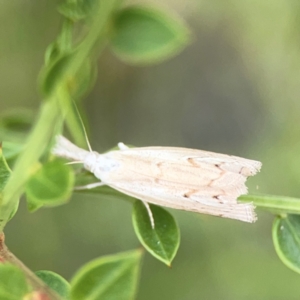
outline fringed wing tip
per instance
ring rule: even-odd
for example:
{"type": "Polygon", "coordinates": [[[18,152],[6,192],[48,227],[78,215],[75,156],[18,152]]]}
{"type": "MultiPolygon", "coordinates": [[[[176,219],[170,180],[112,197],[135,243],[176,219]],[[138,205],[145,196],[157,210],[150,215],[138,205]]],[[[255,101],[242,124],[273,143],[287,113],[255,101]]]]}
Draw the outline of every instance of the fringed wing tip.
{"type": "Polygon", "coordinates": [[[241,173],[245,176],[247,177],[249,176],[253,176],[257,174],[260,170],[262,166],[262,163],[259,161],[257,161],[251,160],[249,165],[245,167],[244,168],[241,173]]]}
{"type": "MultiPolygon", "coordinates": [[[[240,216],[239,220],[244,221],[249,223],[253,223],[257,221],[257,216],[255,212],[255,207],[251,201],[250,203],[246,203],[238,204],[239,205],[243,205],[244,207],[244,213],[240,216]]],[[[262,166],[262,163],[259,161],[251,161],[251,165],[250,174],[245,175],[248,176],[253,176],[257,174],[260,170],[262,166]]],[[[248,189],[246,185],[244,185],[245,191],[241,194],[246,194],[248,193],[248,189]]]]}
{"type": "Polygon", "coordinates": [[[255,171],[254,175],[259,172],[260,172],[261,166],[262,168],[262,163],[259,161],[253,161],[256,163],[254,165],[255,171]]]}
{"type": "Polygon", "coordinates": [[[236,219],[240,220],[245,222],[252,223],[256,222],[257,218],[257,216],[255,212],[255,206],[252,204],[254,203],[241,203],[243,204],[238,204],[239,206],[243,206],[243,212],[240,214],[238,214],[236,219]]]}

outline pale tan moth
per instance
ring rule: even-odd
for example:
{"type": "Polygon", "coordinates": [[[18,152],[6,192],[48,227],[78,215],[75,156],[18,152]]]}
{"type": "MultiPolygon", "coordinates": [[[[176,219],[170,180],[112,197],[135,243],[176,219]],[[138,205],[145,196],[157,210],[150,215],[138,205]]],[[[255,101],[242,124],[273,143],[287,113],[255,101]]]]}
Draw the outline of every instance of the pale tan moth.
{"type": "Polygon", "coordinates": [[[171,147],[145,147],[129,148],[122,143],[117,144],[121,150],[115,150],[102,154],[92,151],[81,149],[60,135],[52,152],[57,156],[66,158],[75,162],[81,162],[87,170],[93,173],[101,181],[85,187],[90,188],[102,185],[107,185],[123,193],[143,201],[148,211],[153,228],[154,222],[148,203],[171,208],[206,214],[248,222],[255,222],[256,216],[253,203],[238,203],[237,197],[248,192],[245,183],[247,177],[255,175],[261,168],[261,162],[238,157],[199,150],[171,147]]]}

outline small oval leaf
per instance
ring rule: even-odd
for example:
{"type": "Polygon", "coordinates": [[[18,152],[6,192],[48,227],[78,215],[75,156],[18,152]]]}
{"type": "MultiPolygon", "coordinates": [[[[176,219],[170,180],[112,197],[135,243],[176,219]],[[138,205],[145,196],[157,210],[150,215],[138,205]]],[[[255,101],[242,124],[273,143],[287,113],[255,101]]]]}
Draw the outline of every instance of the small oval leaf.
{"type": "Polygon", "coordinates": [[[64,17],[72,21],[73,22],[77,22],[85,18],[87,14],[87,12],[82,9],[82,5],[80,5],[77,3],[78,1],[74,2],[63,2],[63,3],[59,5],[58,10],[64,17]]]}
{"type": "Polygon", "coordinates": [[[24,147],[24,143],[16,142],[11,142],[5,141],[3,144],[3,152],[7,161],[11,161],[15,159],[22,151],[24,147]]]}
{"type": "MultiPolygon", "coordinates": [[[[3,154],[1,142],[0,145],[0,203],[1,203],[3,195],[2,192],[11,174],[11,170],[9,167],[3,154]]],[[[15,201],[14,209],[12,211],[10,215],[9,220],[14,216],[18,209],[19,205],[19,200],[15,201]]]]}
{"type": "Polygon", "coordinates": [[[11,171],[9,167],[3,154],[2,148],[2,144],[0,144],[0,192],[2,192],[11,174],[11,171]]]}
{"type": "Polygon", "coordinates": [[[190,39],[189,31],[184,23],[179,18],[172,16],[167,12],[141,5],[135,5],[121,10],[116,16],[114,22],[114,34],[111,43],[112,48],[116,55],[122,60],[128,63],[135,64],[148,64],[158,62],[173,56],[182,50],[188,43],[190,39]]]}
{"type": "Polygon", "coordinates": [[[0,277],[1,281],[0,288],[0,299],[3,300],[12,300],[23,299],[23,298],[26,294],[30,292],[30,290],[26,280],[26,278],[23,272],[15,266],[11,265],[12,264],[2,263],[4,264],[0,264],[0,277]]]}
{"type": "MultiPolygon", "coordinates": [[[[73,59],[73,53],[65,53],[63,54],[59,54],[56,58],[52,63],[47,65],[41,73],[40,78],[40,82],[41,92],[46,96],[47,96],[52,93],[55,89],[56,85],[61,84],[61,83],[65,84],[67,80],[67,73],[68,69],[70,66],[73,59]]],[[[68,78],[70,77],[69,75],[68,78]]]]}
{"type": "Polygon", "coordinates": [[[147,251],[151,253],[155,257],[169,266],[170,266],[172,261],[175,256],[179,246],[180,238],[180,234],[179,229],[172,215],[164,209],[160,207],[153,205],[149,205],[154,219],[154,228],[152,228],[148,212],[144,204],[140,201],[135,201],[133,208],[133,214],[132,216],[134,229],[138,238],[147,251]]]}
{"type": "Polygon", "coordinates": [[[139,273],[139,269],[142,253],[141,249],[109,256],[105,256],[90,262],[81,268],[72,280],[71,283],[71,299],[74,300],[111,300],[115,299],[122,300],[126,300],[133,299],[136,292],[139,273]]]}
{"type": "Polygon", "coordinates": [[[45,64],[46,66],[50,65],[56,61],[58,59],[62,52],[61,50],[61,46],[59,42],[57,41],[53,41],[47,48],[45,54],[45,64]]]}
{"type": "Polygon", "coordinates": [[[32,211],[37,208],[43,205],[53,206],[63,204],[70,198],[72,191],[74,183],[74,174],[69,166],[65,164],[59,159],[55,159],[46,163],[31,177],[26,186],[26,193],[28,205],[29,210],[32,211]]]}
{"type": "Polygon", "coordinates": [[[284,217],[279,216],[275,219],[272,230],[273,241],[275,249],[279,257],[286,266],[299,273],[300,273],[300,220],[300,215],[288,215],[284,217]]]}
{"type": "Polygon", "coordinates": [[[92,64],[90,60],[86,58],[86,60],[82,65],[79,72],[75,73],[77,74],[71,78],[68,82],[68,88],[69,92],[75,100],[82,98],[82,97],[92,89],[96,81],[97,75],[97,66],[96,64],[92,64]]]}
{"type": "Polygon", "coordinates": [[[34,117],[33,111],[26,109],[12,109],[1,113],[0,120],[0,139],[6,141],[24,143],[24,139],[30,131],[34,117]]]}
{"type": "Polygon", "coordinates": [[[41,270],[34,273],[53,290],[64,299],[69,299],[70,290],[70,286],[68,282],[61,276],[51,271],[43,270],[41,270]]]}

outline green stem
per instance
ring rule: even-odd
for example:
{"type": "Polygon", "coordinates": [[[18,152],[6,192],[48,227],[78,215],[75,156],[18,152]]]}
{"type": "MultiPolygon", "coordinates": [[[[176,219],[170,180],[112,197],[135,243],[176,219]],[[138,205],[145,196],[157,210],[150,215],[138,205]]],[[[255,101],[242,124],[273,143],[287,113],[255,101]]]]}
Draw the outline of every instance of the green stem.
{"type": "MultiPolygon", "coordinates": [[[[108,32],[111,19],[113,13],[120,2],[120,0],[112,0],[108,1],[99,1],[97,8],[93,15],[94,20],[87,36],[82,40],[74,54],[74,56],[70,64],[64,74],[64,78],[62,81],[68,82],[68,79],[76,75],[81,69],[84,63],[94,50],[96,45],[98,45],[97,50],[98,55],[104,48],[108,39],[108,32]]],[[[74,109],[71,97],[67,89],[60,91],[61,99],[60,104],[66,115],[66,124],[77,144],[83,147],[86,146],[85,140],[85,136],[83,133],[82,125],[78,118],[76,109],[74,109]]]]}
{"type": "MultiPolygon", "coordinates": [[[[105,39],[106,40],[108,36],[109,24],[113,13],[120,2],[120,0],[111,0],[107,1],[99,1],[98,5],[97,10],[94,14],[94,18],[92,26],[88,34],[80,44],[77,50],[74,55],[75,56],[73,60],[69,70],[71,74],[75,74],[81,69],[82,63],[95,47],[98,43],[101,47],[100,51],[103,49],[106,43],[105,39]]],[[[99,49],[97,49],[97,54],[99,53],[99,49]]]]}
{"type": "Polygon", "coordinates": [[[242,195],[244,196],[240,196],[238,200],[242,202],[253,202],[253,204],[259,208],[270,211],[274,213],[281,214],[289,213],[290,214],[300,214],[300,200],[299,198],[295,198],[283,196],[265,195],[242,195]]]}
{"type": "Polygon", "coordinates": [[[3,192],[3,196],[0,207],[0,233],[10,217],[10,216],[17,204],[21,195],[23,192],[25,184],[31,175],[32,169],[49,144],[49,141],[53,134],[53,129],[58,121],[62,118],[56,99],[49,99],[42,105],[40,115],[35,126],[28,139],[25,146],[25,151],[20,156],[16,163],[12,174],[3,192]]]}
{"type": "Polygon", "coordinates": [[[57,123],[62,121],[65,112],[61,113],[61,108],[66,107],[63,102],[69,101],[69,97],[66,96],[68,79],[77,74],[85,61],[97,43],[101,43],[103,47],[105,44],[105,38],[107,38],[107,31],[111,15],[121,0],[110,0],[108,1],[99,1],[99,5],[94,18],[91,28],[89,32],[76,51],[71,63],[66,69],[63,76],[60,79],[53,87],[48,97],[42,105],[40,115],[37,122],[26,143],[24,152],[19,157],[14,168],[13,173],[3,191],[2,199],[0,199],[0,232],[2,232],[5,225],[8,221],[16,207],[25,187],[26,183],[30,177],[32,171],[39,159],[44,152],[54,134],[57,123]]]}
{"type": "Polygon", "coordinates": [[[0,234],[0,259],[1,263],[9,263],[19,268],[24,274],[29,284],[38,297],[34,298],[34,299],[60,300],[61,298],[55,291],[50,288],[27,267],[11,252],[9,250],[6,246],[4,240],[4,233],[0,234]]]}
{"type": "MultiPolygon", "coordinates": [[[[74,53],[74,56],[70,64],[64,73],[62,81],[66,82],[74,76],[79,73],[84,63],[91,54],[97,44],[98,46],[96,50],[98,55],[104,48],[108,39],[108,32],[111,19],[113,13],[120,2],[120,0],[111,0],[109,1],[99,1],[97,8],[93,15],[94,19],[92,25],[88,34],[81,42],[74,53]]],[[[86,146],[85,137],[83,133],[82,125],[78,118],[76,109],[74,109],[71,96],[66,88],[65,90],[60,92],[62,96],[60,105],[66,113],[66,124],[77,144],[83,147],[86,146]]]]}

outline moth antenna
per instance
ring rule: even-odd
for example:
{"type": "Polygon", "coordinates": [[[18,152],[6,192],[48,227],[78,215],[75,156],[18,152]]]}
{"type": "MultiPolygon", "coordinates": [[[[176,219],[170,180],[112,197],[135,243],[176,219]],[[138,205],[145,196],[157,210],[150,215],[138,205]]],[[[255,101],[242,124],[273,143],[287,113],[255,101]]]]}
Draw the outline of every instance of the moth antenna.
{"type": "Polygon", "coordinates": [[[93,151],[90,144],[86,130],[85,126],[84,125],[83,121],[80,115],[77,106],[76,109],[77,110],[80,121],[80,122],[82,125],[83,131],[86,141],[88,148],[90,152],[94,152],[93,151]]]}
{"type": "Polygon", "coordinates": [[[82,127],[83,131],[86,141],[88,148],[90,152],[94,152],[93,151],[90,144],[87,133],[85,126],[79,111],[77,106],[75,102],[73,100],[73,104],[77,114],[82,127]]]}
{"type": "Polygon", "coordinates": [[[152,212],[148,203],[144,201],[142,201],[142,202],[146,208],[147,210],[151,225],[152,229],[156,228],[155,227],[155,225],[154,218],[152,212]]]}
{"type": "Polygon", "coordinates": [[[85,128],[82,129],[84,129],[84,133],[88,147],[88,148],[90,152],[94,152],[93,151],[92,149],[89,141],[87,135],[85,128]]]}

